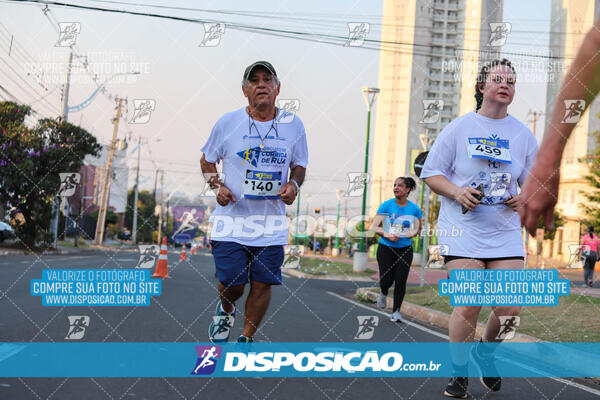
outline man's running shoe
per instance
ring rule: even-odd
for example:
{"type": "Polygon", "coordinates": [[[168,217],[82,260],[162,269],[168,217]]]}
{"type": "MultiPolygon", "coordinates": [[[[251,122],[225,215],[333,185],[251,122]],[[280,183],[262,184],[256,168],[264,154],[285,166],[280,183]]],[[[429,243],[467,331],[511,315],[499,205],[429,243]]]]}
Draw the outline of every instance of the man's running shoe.
{"type": "Polygon", "coordinates": [[[243,335],[240,335],[240,336],[237,340],[238,343],[253,343],[254,341],[252,337],[248,337],[243,335]]]}
{"type": "Polygon", "coordinates": [[[225,312],[222,307],[221,301],[217,301],[215,316],[212,317],[213,320],[210,325],[208,333],[209,335],[209,339],[213,342],[227,342],[230,335],[230,331],[234,323],[236,310],[235,305],[233,312],[229,313],[225,312]]]}
{"type": "Polygon", "coordinates": [[[391,320],[393,322],[397,322],[401,323],[404,322],[402,317],[399,312],[400,311],[395,311],[392,313],[391,320]]]}
{"type": "Polygon", "coordinates": [[[378,307],[382,309],[385,309],[387,305],[387,296],[380,292],[379,295],[377,302],[378,307]]]}
{"type": "Polygon", "coordinates": [[[495,367],[495,359],[492,354],[484,354],[482,345],[484,341],[481,341],[474,345],[471,351],[471,355],[474,361],[476,366],[479,370],[481,376],[480,381],[484,387],[491,391],[499,391],[501,387],[501,379],[495,367]]]}
{"type": "Polygon", "coordinates": [[[451,377],[446,387],[444,394],[445,396],[455,398],[467,398],[467,394],[468,378],[464,377],[451,377]]]}

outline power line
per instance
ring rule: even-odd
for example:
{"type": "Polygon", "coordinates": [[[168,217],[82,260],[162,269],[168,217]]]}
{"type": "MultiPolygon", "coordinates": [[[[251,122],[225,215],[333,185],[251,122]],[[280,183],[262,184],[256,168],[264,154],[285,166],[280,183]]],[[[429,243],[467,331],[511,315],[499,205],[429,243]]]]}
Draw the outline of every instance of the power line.
{"type": "MultiPolygon", "coordinates": [[[[231,29],[269,35],[310,41],[341,46],[345,47],[348,40],[347,36],[305,32],[255,26],[228,22],[223,23],[231,29]]],[[[189,18],[177,16],[127,10],[119,10],[94,6],[89,6],[55,1],[37,0],[8,0],[21,3],[35,3],[62,7],[104,12],[125,14],[148,17],[166,19],[182,22],[200,23],[209,22],[219,22],[212,20],[205,20],[189,18]]],[[[381,51],[401,52],[396,49],[385,48],[381,45],[396,45],[412,47],[412,48],[419,47],[430,49],[432,46],[410,43],[391,41],[384,41],[364,38],[365,45],[357,48],[381,51]]],[[[510,52],[504,52],[504,54],[518,56],[548,59],[559,59],[559,57],[510,52]]],[[[465,52],[483,52],[496,53],[497,49],[483,50],[466,49],[452,46],[453,49],[465,52]]],[[[427,56],[436,56],[433,52],[420,55],[427,56]]],[[[418,54],[414,51],[406,54],[418,54]]],[[[441,48],[443,46],[433,46],[441,48]]]]}
{"type": "MultiPolygon", "coordinates": [[[[362,21],[372,19],[377,21],[387,19],[396,21],[396,16],[355,14],[357,15],[346,14],[342,15],[338,14],[308,13],[291,12],[287,13],[283,12],[272,13],[261,11],[246,11],[226,10],[220,9],[216,10],[188,7],[167,6],[152,4],[132,3],[121,1],[99,0],[86,0],[89,2],[126,5],[146,8],[149,7],[160,9],[166,9],[180,11],[189,11],[240,16],[272,19],[274,18],[288,20],[305,24],[301,21],[321,23],[327,27],[331,27],[331,23],[347,23],[349,18],[358,18],[362,21]],[[323,18],[337,17],[337,19],[325,19],[323,18]]],[[[404,27],[410,29],[422,29],[431,30],[431,25],[406,25],[396,23],[388,24],[369,21],[370,25],[396,27],[404,27]]],[[[529,23],[536,22],[550,24],[552,20],[540,20],[520,19],[510,18],[511,21],[523,20],[529,23]]],[[[545,35],[550,32],[542,31],[523,31],[515,30],[510,33],[532,33],[545,35]]],[[[460,30],[481,32],[482,29],[465,27],[460,30]]],[[[552,33],[557,33],[566,34],[567,32],[552,31],[552,33]]],[[[573,35],[583,35],[586,33],[578,33],[572,32],[573,35]]]]}

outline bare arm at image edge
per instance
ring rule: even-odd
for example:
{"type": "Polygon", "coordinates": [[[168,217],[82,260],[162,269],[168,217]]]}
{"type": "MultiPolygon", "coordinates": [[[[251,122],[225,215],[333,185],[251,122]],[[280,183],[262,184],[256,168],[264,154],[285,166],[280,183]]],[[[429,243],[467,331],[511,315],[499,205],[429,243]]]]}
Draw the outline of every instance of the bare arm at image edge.
{"type": "Polygon", "coordinates": [[[535,235],[539,216],[543,215],[546,228],[552,229],[554,207],[557,201],[561,159],[567,141],[576,123],[561,123],[565,115],[565,100],[573,100],[580,99],[584,100],[586,109],[594,99],[600,90],[600,18],[591,30],[587,33],[575,59],[564,80],[558,96],[546,131],[535,162],[525,183],[522,193],[524,204],[520,211],[521,221],[531,235],[535,235]]]}

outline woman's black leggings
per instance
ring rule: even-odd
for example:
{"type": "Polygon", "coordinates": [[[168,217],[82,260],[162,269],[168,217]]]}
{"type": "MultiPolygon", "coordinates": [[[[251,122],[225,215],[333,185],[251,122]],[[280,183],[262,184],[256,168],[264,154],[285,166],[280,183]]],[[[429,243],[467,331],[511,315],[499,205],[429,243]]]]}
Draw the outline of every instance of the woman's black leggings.
{"type": "Polygon", "coordinates": [[[413,257],[413,253],[412,246],[403,247],[399,248],[391,247],[379,243],[377,253],[377,259],[379,268],[381,293],[387,296],[390,287],[394,284],[394,294],[393,311],[399,310],[403,301],[405,295],[407,279],[410,271],[410,267],[413,257]]]}

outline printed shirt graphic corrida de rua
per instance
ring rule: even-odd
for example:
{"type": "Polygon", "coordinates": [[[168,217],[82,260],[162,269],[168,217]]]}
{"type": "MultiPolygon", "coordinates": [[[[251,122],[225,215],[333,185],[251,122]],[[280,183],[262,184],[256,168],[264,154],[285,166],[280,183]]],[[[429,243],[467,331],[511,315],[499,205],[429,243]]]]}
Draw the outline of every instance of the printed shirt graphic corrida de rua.
{"type": "Polygon", "coordinates": [[[223,229],[213,224],[211,240],[231,241],[250,246],[287,245],[287,224],[285,220],[285,205],[279,197],[270,196],[278,191],[280,187],[273,188],[270,192],[265,191],[273,185],[284,184],[288,181],[289,169],[298,166],[306,168],[308,161],[308,152],[305,129],[301,120],[296,114],[291,119],[286,111],[280,110],[276,120],[263,122],[254,120],[251,131],[249,127],[249,117],[245,107],[223,115],[214,126],[208,140],[202,149],[207,162],[214,163],[222,162],[222,168],[225,186],[233,192],[236,200],[223,207],[217,204],[212,216],[247,217],[258,216],[251,221],[251,227],[244,226],[243,231],[249,234],[239,234],[241,229],[235,229],[229,234],[215,234],[217,229],[223,229]],[[270,217],[281,217],[282,224],[277,225],[275,232],[271,229],[265,229],[266,219],[270,217]],[[250,193],[253,189],[252,180],[254,180],[254,192],[250,193]]]}
{"type": "Polygon", "coordinates": [[[524,256],[520,221],[518,213],[508,206],[504,204],[504,200],[519,193],[519,186],[523,184],[534,161],[538,146],[535,137],[526,126],[510,115],[500,119],[488,118],[474,112],[470,112],[454,120],[440,132],[427,158],[421,174],[422,179],[442,174],[451,182],[460,187],[474,187],[483,186],[485,196],[473,211],[462,214],[461,205],[451,199],[443,197],[438,219],[438,234],[439,244],[448,246],[449,255],[482,258],[524,256]],[[463,229],[460,235],[449,234],[463,229]]]}

